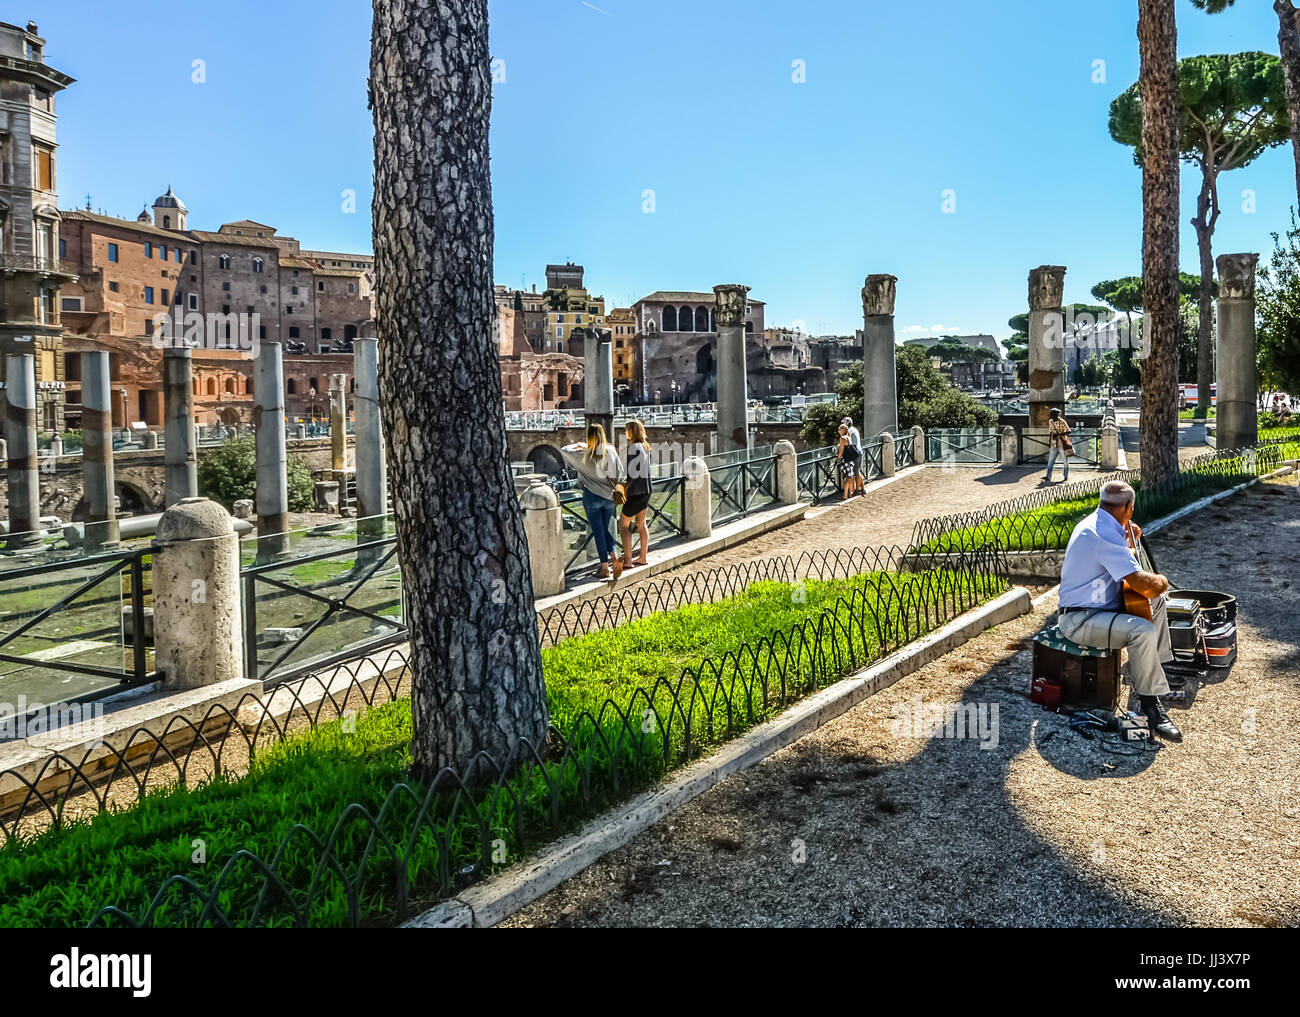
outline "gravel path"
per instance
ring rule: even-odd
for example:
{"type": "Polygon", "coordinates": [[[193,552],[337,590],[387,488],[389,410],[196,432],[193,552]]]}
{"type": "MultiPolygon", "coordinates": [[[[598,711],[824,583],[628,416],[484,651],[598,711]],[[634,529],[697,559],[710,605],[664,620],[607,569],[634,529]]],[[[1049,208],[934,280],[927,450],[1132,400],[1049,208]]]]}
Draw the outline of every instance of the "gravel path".
{"type": "Polygon", "coordinates": [[[1300,759],[1293,734],[1300,725],[1300,624],[1293,613],[1300,576],[1300,488],[1291,477],[1260,486],[1189,518],[1153,540],[1157,563],[1185,588],[1229,588],[1240,600],[1240,659],[1225,682],[1204,685],[1190,710],[1175,713],[1186,741],[1147,751],[1071,733],[1062,718],[1028,703],[1029,638],[1051,615],[1054,597],[1029,616],[989,631],[760,764],[728,780],[504,923],[511,926],[845,926],[870,925],[1013,926],[1279,926],[1300,924],[1300,759]],[[913,736],[895,730],[900,710],[916,706],[916,696],[928,704],[963,702],[997,717],[997,741],[913,736]]]}

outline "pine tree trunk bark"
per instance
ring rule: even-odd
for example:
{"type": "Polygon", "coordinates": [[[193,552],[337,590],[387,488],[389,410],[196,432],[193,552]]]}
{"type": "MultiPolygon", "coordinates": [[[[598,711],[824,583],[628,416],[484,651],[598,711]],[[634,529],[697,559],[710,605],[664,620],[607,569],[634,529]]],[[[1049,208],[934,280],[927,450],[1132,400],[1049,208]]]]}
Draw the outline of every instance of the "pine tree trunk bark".
{"type": "Polygon", "coordinates": [[[1145,490],[1161,490],[1173,485],[1178,472],[1177,419],[1179,208],[1179,124],[1175,0],[1139,0],[1138,34],[1141,58],[1140,85],[1143,115],[1143,290],[1145,311],[1142,373],[1143,381],[1140,434],[1142,483],[1145,490]]]}
{"type": "Polygon", "coordinates": [[[382,410],[412,651],[415,776],[428,780],[446,766],[467,777],[492,777],[480,752],[502,767],[523,739],[542,750],[548,722],[528,550],[508,465],[492,279],[494,232],[489,159],[491,84],[486,0],[374,0],[370,88],[375,127],[374,238],[382,410]]]}
{"type": "Polygon", "coordinates": [[[1298,202],[1300,199],[1300,14],[1290,0],[1274,0],[1274,9],[1279,19],[1279,49],[1283,72],[1285,96],[1289,118],[1296,177],[1298,202]]]}

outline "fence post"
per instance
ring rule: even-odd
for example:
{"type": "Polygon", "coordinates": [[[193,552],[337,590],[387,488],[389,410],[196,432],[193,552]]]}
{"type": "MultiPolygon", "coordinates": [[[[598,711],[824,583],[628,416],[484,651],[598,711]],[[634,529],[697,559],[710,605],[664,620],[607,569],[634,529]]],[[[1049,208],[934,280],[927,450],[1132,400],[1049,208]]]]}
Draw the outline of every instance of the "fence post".
{"type": "Polygon", "coordinates": [[[924,465],[927,461],[927,440],[923,428],[918,425],[913,425],[911,431],[914,459],[915,465],[924,465]]]}
{"type": "Polygon", "coordinates": [[[689,457],[683,464],[682,472],[684,480],[683,486],[684,518],[687,535],[692,538],[704,538],[712,535],[712,514],[711,477],[706,463],[700,457],[689,457]]]}
{"type": "Polygon", "coordinates": [[[1018,466],[1019,454],[1017,436],[1014,428],[1010,425],[1005,425],[1001,433],[1001,466],[1004,468],[1018,466]]]}
{"type": "Polygon", "coordinates": [[[241,636],[239,547],[230,516],[219,504],[203,497],[187,497],[171,505],[162,515],[157,526],[153,564],[153,589],[156,665],[167,689],[191,689],[243,677],[243,646],[241,636]]]}
{"type": "Polygon", "coordinates": [[[797,453],[792,443],[783,439],[774,445],[775,463],[775,479],[776,501],[780,505],[793,504],[798,501],[798,480],[797,453]]]}
{"type": "Polygon", "coordinates": [[[561,593],[565,591],[565,551],[561,513],[558,497],[550,485],[538,480],[521,495],[520,504],[524,514],[525,535],[528,547],[534,597],[546,597],[561,593]]]}
{"type": "Polygon", "coordinates": [[[1119,468],[1118,430],[1112,418],[1107,418],[1100,432],[1099,465],[1100,470],[1110,471],[1119,468]]]}
{"type": "Polygon", "coordinates": [[[895,443],[892,433],[883,430],[878,437],[881,443],[881,471],[883,477],[891,477],[895,475],[896,467],[895,443]]]}

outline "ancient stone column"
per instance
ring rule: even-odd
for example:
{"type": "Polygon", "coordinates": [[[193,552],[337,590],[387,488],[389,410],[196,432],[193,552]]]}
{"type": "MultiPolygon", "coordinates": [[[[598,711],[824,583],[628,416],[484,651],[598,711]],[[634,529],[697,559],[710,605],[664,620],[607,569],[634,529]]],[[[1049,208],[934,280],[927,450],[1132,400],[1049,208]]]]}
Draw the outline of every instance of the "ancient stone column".
{"type": "Polygon", "coordinates": [[[255,427],[256,467],[257,556],[259,561],[272,560],[287,550],[289,524],[287,485],[287,458],[282,343],[263,341],[258,344],[254,364],[254,398],[253,421],[255,427]]]}
{"type": "Polygon", "coordinates": [[[1064,325],[1062,311],[1064,277],[1066,270],[1064,266],[1041,266],[1029,272],[1028,358],[1029,380],[1029,427],[1047,429],[1051,408],[1064,409],[1065,393],[1063,370],[1064,366],[1064,325]]]}
{"type": "Polygon", "coordinates": [[[736,284],[714,285],[717,338],[716,372],[717,376],[717,431],[719,452],[748,448],[746,359],[745,350],[745,327],[748,286],[736,284]]]}
{"type": "MultiPolygon", "coordinates": [[[[1216,260],[1219,283],[1218,309],[1217,424],[1216,444],[1219,449],[1252,446],[1258,441],[1257,392],[1257,360],[1255,325],[1255,272],[1258,255],[1250,253],[1220,255],[1216,260]]],[[[1202,393],[1200,397],[1209,400],[1210,393],[1202,393]]]]}
{"type": "Polygon", "coordinates": [[[342,374],[331,374],[329,384],[329,398],[331,437],[331,469],[337,473],[343,473],[346,469],[346,376],[342,374]]]}
{"type": "Polygon", "coordinates": [[[83,545],[89,553],[118,545],[120,537],[115,507],[115,489],[110,370],[110,355],[106,350],[81,353],[83,462],[83,489],[87,505],[83,545]]]}
{"type": "Polygon", "coordinates": [[[864,399],[864,421],[861,433],[865,435],[898,431],[894,315],[897,277],[887,274],[874,274],[866,277],[861,294],[864,318],[863,355],[864,399]]]}
{"type": "Polygon", "coordinates": [[[198,442],[194,420],[192,369],[192,350],[187,347],[166,347],[163,353],[165,417],[165,506],[169,507],[183,499],[198,496],[197,470],[197,452],[198,442]]]}
{"type": "Polygon", "coordinates": [[[587,425],[600,424],[609,440],[617,444],[613,431],[614,409],[613,364],[611,330],[604,328],[587,329],[587,337],[584,344],[584,374],[585,416],[587,425]]]}
{"type": "Polygon", "coordinates": [[[380,413],[378,375],[378,340],[374,338],[361,338],[354,341],[355,415],[355,457],[358,543],[368,543],[382,538],[385,531],[385,518],[388,512],[386,481],[386,457],[380,413]]]}
{"type": "Polygon", "coordinates": [[[36,425],[37,421],[34,358],[30,353],[12,353],[5,356],[5,433],[9,455],[7,469],[9,512],[9,533],[5,547],[10,550],[39,546],[43,535],[40,526],[40,497],[36,425]]]}

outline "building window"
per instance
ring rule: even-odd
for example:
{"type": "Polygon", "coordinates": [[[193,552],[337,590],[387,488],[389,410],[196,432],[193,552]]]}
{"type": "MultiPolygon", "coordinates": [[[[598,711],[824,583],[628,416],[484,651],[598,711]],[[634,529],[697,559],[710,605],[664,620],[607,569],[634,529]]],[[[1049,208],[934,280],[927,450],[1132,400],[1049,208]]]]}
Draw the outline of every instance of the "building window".
{"type": "Polygon", "coordinates": [[[287,381],[287,394],[296,394],[296,379],[290,377],[287,381]]]}
{"type": "Polygon", "coordinates": [[[269,291],[266,285],[261,285],[259,289],[259,293],[265,294],[269,291]]]}
{"type": "Polygon", "coordinates": [[[164,245],[159,245],[159,252],[160,260],[164,262],[168,260],[168,248],[164,245]]]}
{"type": "Polygon", "coordinates": [[[315,376],[309,379],[309,387],[314,390],[319,390],[318,380],[315,376]]]}
{"type": "Polygon", "coordinates": [[[189,252],[189,256],[188,260],[190,264],[195,264],[197,259],[197,253],[194,249],[189,252]]]}
{"type": "Polygon", "coordinates": [[[347,285],[347,291],[350,293],[355,292],[355,284],[350,282],[347,285]]]}
{"type": "Polygon", "coordinates": [[[561,339],[564,333],[563,330],[563,326],[556,326],[556,338],[561,339]]]}
{"type": "Polygon", "coordinates": [[[109,287],[109,291],[115,293],[119,292],[119,282],[110,281],[108,285],[109,287]]]}
{"type": "Polygon", "coordinates": [[[267,338],[267,330],[265,325],[259,327],[259,339],[264,340],[267,338]]]}
{"type": "Polygon", "coordinates": [[[198,303],[197,298],[197,294],[191,293],[188,296],[188,310],[197,310],[198,303]]]}
{"type": "Polygon", "coordinates": [[[33,144],[33,154],[34,188],[47,191],[54,191],[54,151],[47,146],[39,144],[33,144]]]}
{"type": "Polygon", "coordinates": [[[228,292],[231,290],[231,286],[228,280],[222,283],[222,290],[228,292]]]}
{"type": "Polygon", "coordinates": [[[324,291],[325,285],[323,281],[319,281],[318,284],[318,291],[324,291]]]}
{"type": "Polygon", "coordinates": [[[216,380],[210,377],[206,381],[206,394],[210,396],[215,396],[217,392],[216,380]]]}
{"type": "Polygon", "coordinates": [[[262,273],[264,269],[264,260],[259,257],[255,257],[252,262],[253,270],[254,273],[262,273]]]}
{"type": "Polygon", "coordinates": [[[58,246],[59,248],[59,255],[60,259],[66,259],[67,255],[67,244],[66,239],[60,237],[58,246]]]}
{"type": "Polygon", "coordinates": [[[64,312],[80,312],[83,308],[83,298],[78,296],[76,297],[61,297],[61,310],[64,312]]]}
{"type": "Polygon", "coordinates": [[[165,215],[163,218],[163,227],[169,229],[171,225],[171,220],[169,215],[165,215]]]}
{"type": "Polygon", "coordinates": [[[694,315],[694,330],[698,332],[706,332],[710,331],[709,324],[709,313],[707,308],[701,306],[696,308],[694,315]]]}
{"type": "Polygon", "coordinates": [[[332,339],[332,332],[331,328],[326,327],[321,329],[321,339],[328,341],[332,339]]]}
{"type": "Polygon", "coordinates": [[[152,254],[153,248],[151,242],[144,242],[144,253],[146,258],[152,258],[152,254]]]}
{"type": "Polygon", "coordinates": [[[226,394],[235,394],[235,385],[233,379],[227,378],[224,384],[224,390],[226,394]]]}
{"type": "Polygon", "coordinates": [[[160,290],[160,303],[164,305],[169,305],[170,303],[168,290],[164,288],[160,290]]]}
{"type": "Polygon", "coordinates": [[[119,249],[117,243],[108,243],[108,258],[109,262],[116,263],[119,259],[119,249]]]}
{"type": "MultiPolygon", "coordinates": [[[[44,288],[39,292],[39,324],[56,324],[54,302],[56,290],[44,288]]],[[[42,380],[53,380],[51,378],[42,380]]]]}
{"type": "Polygon", "coordinates": [[[154,301],[154,291],[152,287],[146,286],[144,289],[144,303],[153,305],[154,301]]]}
{"type": "Polygon", "coordinates": [[[231,266],[231,260],[229,255],[223,254],[218,259],[219,268],[225,270],[229,270],[231,266]]]}
{"type": "Polygon", "coordinates": [[[300,336],[300,330],[298,326],[289,326],[289,339],[298,339],[300,336]]]}
{"type": "Polygon", "coordinates": [[[694,330],[693,317],[693,311],[688,307],[683,306],[678,309],[678,330],[684,332],[690,332],[694,330]]]}
{"type": "MultiPolygon", "coordinates": [[[[291,295],[298,295],[300,289],[296,286],[291,286],[291,295]]],[[[296,271],[295,274],[296,276],[296,271]]]]}
{"type": "Polygon", "coordinates": [[[179,264],[183,263],[184,258],[182,248],[181,250],[179,247],[174,249],[175,259],[178,265],[179,264]]]}
{"type": "Polygon", "coordinates": [[[286,305],[286,314],[293,314],[293,309],[292,305],[286,305]]]}
{"type": "Polygon", "coordinates": [[[665,332],[674,332],[678,330],[677,315],[676,309],[672,307],[666,307],[663,311],[663,322],[662,327],[665,332]]]}

